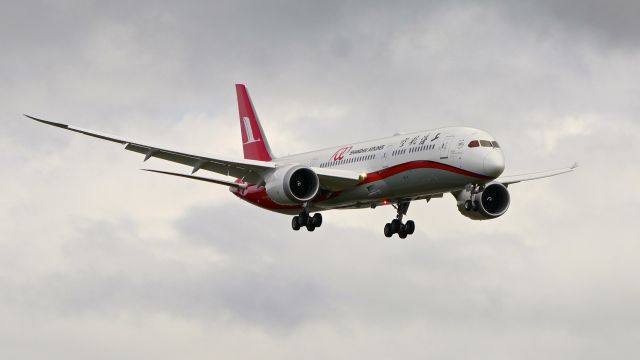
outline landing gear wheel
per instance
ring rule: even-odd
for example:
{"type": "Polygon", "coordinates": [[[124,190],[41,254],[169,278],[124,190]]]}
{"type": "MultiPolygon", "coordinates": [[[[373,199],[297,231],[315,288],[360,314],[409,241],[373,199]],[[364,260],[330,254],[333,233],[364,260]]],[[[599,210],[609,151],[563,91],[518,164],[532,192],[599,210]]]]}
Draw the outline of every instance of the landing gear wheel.
{"type": "Polygon", "coordinates": [[[292,219],[292,228],[294,231],[298,231],[300,228],[299,222],[299,218],[298,216],[294,216],[292,219]]]}
{"type": "Polygon", "coordinates": [[[404,229],[402,229],[398,232],[398,236],[402,239],[405,239],[406,238],[408,234],[406,233],[404,229]]]}
{"type": "Polygon", "coordinates": [[[464,209],[467,211],[471,211],[473,208],[472,202],[470,200],[466,200],[464,203],[464,209]]]}
{"type": "Polygon", "coordinates": [[[391,224],[390,223],[386,223],[384,227],[384,235],[389,238],[392,237],[393,233],[391,228],[391,224]]]}
{"type": "Polygon", "coordinates": [[[391,229],[392,233],[398,233],[402,226],[402,222],[398,219],[394,219],[391,223],[391,229]]]}
{"type": "Polygon", "coordinates": [[[306,226],[306,227],[309,232],[313,232],[315,230],[316,226],[311,222],[309,222],[306,226]]]}
{"type": "Polygon", "coordinates": [[[478,201],[476,201],[473,203],[472,210],[477,212],[479,209],[479,205],[478,201]]]}
{"type": "Polygon", "coordinates": [[[315,227],[320,227],[322,224],[322,215],[319,213],[317,213],[313,215],[312,219],[313,219],[312,223],[313,223],[315,227]]]}
{"type": "Polygon", "coordinates": [[[414,233],[415,229],[415,225],[414,221],[410,220],[406,222],[404,232],[408,235],[410,235],[414,233]]]}
{"type": "Polygon", "coordinates": [[[308,225],[309,221],[309,215],[305,212],[301,212],[297,217],[299,226],[302,227],[308,225]]]}

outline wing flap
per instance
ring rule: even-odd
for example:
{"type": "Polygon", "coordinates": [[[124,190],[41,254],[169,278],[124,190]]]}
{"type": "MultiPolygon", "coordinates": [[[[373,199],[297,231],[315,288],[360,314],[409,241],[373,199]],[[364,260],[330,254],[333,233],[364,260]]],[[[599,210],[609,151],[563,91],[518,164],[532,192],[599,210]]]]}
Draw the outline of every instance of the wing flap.
{"type": "Polygon", "coordinates": [[[140,170],[151,172],[187,178],[202,181],[223,185],[243,189],[247,187],[247,183],[238,183],[233,181],[220,179],[211,178],[185,174],[166,171],[157,170],[149,169],[142,169],[140,170]]]}

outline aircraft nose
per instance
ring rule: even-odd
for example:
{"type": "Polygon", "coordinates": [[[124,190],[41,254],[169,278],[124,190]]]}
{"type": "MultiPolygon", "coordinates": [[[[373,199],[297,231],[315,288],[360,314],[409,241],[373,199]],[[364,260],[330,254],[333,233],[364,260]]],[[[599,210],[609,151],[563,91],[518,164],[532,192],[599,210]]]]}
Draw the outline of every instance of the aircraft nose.
{"type": "Polygon", "coordinates": [[[505,167],[504,158],[501,152],[496,149],[494,149],[485,156],[484,161],[484,170],[486,175],[492,177],[496,178],[501,175],[505,167]]]}

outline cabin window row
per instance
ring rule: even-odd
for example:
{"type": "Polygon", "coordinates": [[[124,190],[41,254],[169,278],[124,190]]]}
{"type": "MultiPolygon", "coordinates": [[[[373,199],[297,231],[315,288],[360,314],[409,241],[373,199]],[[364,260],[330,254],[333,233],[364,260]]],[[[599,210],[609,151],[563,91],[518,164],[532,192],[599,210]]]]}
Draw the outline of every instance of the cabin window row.
{"type": "Polygon", "coordinates": [[[432,150],[436,147],[433,143],[428,145],[424,145],[415,147],[413,147],[406,149],[401,149],[395,150],[392,152],[392,156],[402,155],[408,152],[413,153],[421,151],[432,150]]]}
{"type": "Polygon", "coordinates": [[[367,155],[350,158],[340,160],[336,161],[321,163],[320,166],[322,168],[333,166],[336,166],[358,162],[371,160],[375,159],[375,154],[369,154],[371,155],[367,155]]]}

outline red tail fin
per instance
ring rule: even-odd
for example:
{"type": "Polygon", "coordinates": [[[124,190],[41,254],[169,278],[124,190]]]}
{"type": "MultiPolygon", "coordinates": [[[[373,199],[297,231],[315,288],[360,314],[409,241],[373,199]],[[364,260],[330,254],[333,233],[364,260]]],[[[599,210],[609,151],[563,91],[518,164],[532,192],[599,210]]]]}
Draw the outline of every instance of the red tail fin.
{"type": "Polygon", "coordinates": [[[241,84],[236,84],[236,88],[243,145],[244,157],[246,159],[266,161],[271,161],[273,157],[267,140],[256,113],[245,85],[241,84]]]}

